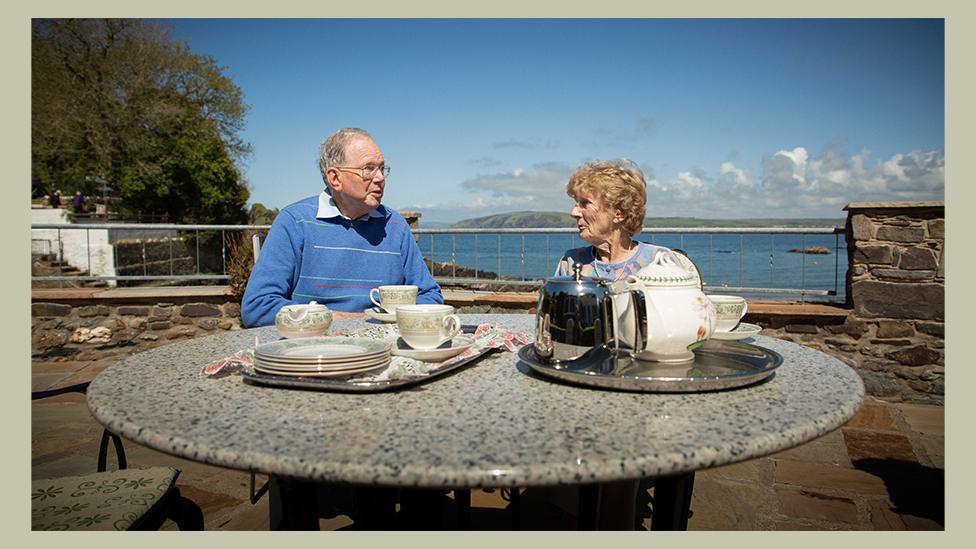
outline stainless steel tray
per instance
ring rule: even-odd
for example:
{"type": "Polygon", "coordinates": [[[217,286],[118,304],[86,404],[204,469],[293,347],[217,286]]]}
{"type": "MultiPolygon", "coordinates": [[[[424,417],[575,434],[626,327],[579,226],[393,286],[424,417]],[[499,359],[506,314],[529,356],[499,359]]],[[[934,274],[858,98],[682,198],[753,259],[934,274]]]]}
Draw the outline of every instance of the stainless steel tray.
{"type": "Polygon", "coordinates": [[[396,379],[376,380],[361,380],[346,378],[324,378],[293,376],[278,376],[256,371],[247,368],[241,369],[241,374],[245,382],[256,384],[276,387],[346,392],[377,392],[400,389],[430,381],[454,371],[472,362],[493,349],[489,347],[482,349],[472,356],[458,356],[445,361],[424,375],[414,376],[396,379]]]}
{"type": "Polygon", "coordinates": [[[643,361],[626,356],[615,356],[604,347],[596,348],[578,359],[558,364],[549,363],[538,358],[532,345],[526,345],[518,353],[519,358],[534,371],[545,376],[575,384],[636,392],[702,392],[723,390],[751,385],[772,376],[783,360],[782,356],[770,349],[736,341],[709,340],[694,351],[694,360],[680,364],[672,364],[643,361]]]}

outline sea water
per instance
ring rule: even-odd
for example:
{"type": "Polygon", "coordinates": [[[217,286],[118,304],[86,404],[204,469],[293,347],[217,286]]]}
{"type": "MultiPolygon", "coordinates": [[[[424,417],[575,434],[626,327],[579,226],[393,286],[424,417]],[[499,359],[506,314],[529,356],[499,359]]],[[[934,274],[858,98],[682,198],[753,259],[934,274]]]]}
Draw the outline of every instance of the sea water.
{"type": "MultiPolygon", "coordinates": [[[[696,234],[640,234],[636,239],[684,251],[696,264],[709,291],[718,293],[721,287],[825,290],[835,294],[816,298],[831,301],[843,301],[848,251],[842,234],[696,234]],[[813,247],[827,248],[828,254],[799,253],[790,251],[808,249],[813,247]]],[[[425,257],[437,262],[450,262],[482,272],[492,272],[522,280],[538,280],[553,275],[558,261],[567,249],[587,245],[574,234],[488,234],[475,235],[469,234],[421,234],[418,242],[425,257]]],[[[777,299],[795,299],[796,295],[782,294],[778,292],[750,292],[749,296],[777,299]]]]}

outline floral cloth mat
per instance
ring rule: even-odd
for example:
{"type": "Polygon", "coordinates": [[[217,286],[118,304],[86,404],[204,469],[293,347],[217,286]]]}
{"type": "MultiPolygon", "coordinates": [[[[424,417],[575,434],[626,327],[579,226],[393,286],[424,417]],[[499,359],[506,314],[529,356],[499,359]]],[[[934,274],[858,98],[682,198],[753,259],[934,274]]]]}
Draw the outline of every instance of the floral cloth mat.
{"type": "MultiPolygon", "coordinates": [[[[425,376],[440,369],[465,361],[494,349],[502,349],[513,352],[531,341],[530,336],[523,332],[512,332],[501,326],[482,324],[477,327],[473,334],[462,334],[474,337],[476,343],[462,353],[440,363],[422,361],[403,356],[393,355],[390,363],[384,370],[346,379],[351,382],[366,381],[381,381],[425,376]]],[[[254,373],[254,348],[248,348],[219,359],[207,365],[203,370],[204,375],[214,378],[220,378],[238,374],[243,370],[254,373]]],[[[394,324],[370,326],[349,332],[332,334],[338,337],[362,337],[387,340],[394,344],[399,335],[398,327],[394,324]]]]}

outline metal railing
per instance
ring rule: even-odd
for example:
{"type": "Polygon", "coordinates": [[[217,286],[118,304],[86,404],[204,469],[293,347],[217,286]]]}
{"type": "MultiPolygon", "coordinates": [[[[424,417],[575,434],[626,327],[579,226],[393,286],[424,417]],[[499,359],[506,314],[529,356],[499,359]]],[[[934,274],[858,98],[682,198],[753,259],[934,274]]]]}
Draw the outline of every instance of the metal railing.
{"type": "Polygon", "coordinates": [[[32,275],[32,281],[84,282],[99,281],[124,281],[147,282],[151,281],[178,282],[206,281],[213,282],[227,281],[229,277],[227,269],[229,246],[228,233],[245,231],[265,233],[270,229],[270,225],[206,225],[151,223],[100,223],[96,224],[32,224],[32,249],[35,255],[46,255],[56,261],[57,275],[32,275]],[[139,262],[119,265],[116,249],[123,242],[141,243],[141,265],[143,274],[118,275],[118,268],[139,267],[139,262]],[[149,247],[160,244],[160,239],[145,236],[154,233],[167,238],[169,255],[156,263],[168,264],[169,272],[149,274],[149,247]],[[194,247],[192,262],[194,272],[186,274],[177,274],[175,266],[180,258],[174,255],[173,240],[177,240],[194,247]],[[210,261],[220,266],[209,271],[201,271],[202,261],[201,244],[205,241],[219,249],[218,256],[210,261]],[[86,261],[77,261],[78,253],[75,249],[75,261],[70,261],[70,254],[65,243],[67,234],[85,230],[85,237],[69,239],[74,247],[84,246],[86,261]],[[66,263],[89,274],[64,274],[66,263]],[[92,243],[92,232],[101,235],[96,245],[92,243]],[[92,260],[96,254],[105,260],[98,264],[92,260]],[[49,250],[47,254],[37,252],[45,247],[49,250]]]}
{"type": "MultiPolygon", "coordinates": [[[[775,296],[822,297],[839,299],[846,272],[846,253],[841,253],[846,244],[843,227],[809,228],[691,228],[645,227],[638,239],[684,250],[696,263],[709,291],[775,296]],[[821,287],[813,288],[808,275],[806,237],[827,237],[833,237],[833,281],[824,287],[824,266],[816,264],[821,287]],[[797,268],[776,267],[776,259],[784,252],[775,239],[785,235],[799,236],[802,260],[797,268]],[[747,252],[746,239],[756,236],[768,237],[768,277],[765,284],[750,284],[757,281],[757,244],[750,241],[747,252]],[[732,241],[737,241],[737,250],[722,249],[714,243],[717,237],[727,249],[732,241]],[[799,283],[792,285],[776,284],[780,277],[799,283]],[[739,262],[730,268],[732,256],[739,262]]],[[[32,224],[32,248],[38,256],[43,248],[61,261],[65,253],[65,231],[86,231],[85,239],[74,237],[76,247],[83,242],[87,253],[87,274],[34,275],[34,281],[174,281],[227,281],[228,233],[247,231],[265,234],[271,225],[204,225],[102,223],[93,225],[32,224]],[[193,273],[149,273],[147,247],[153,241],[142,236],[126,240],[125,232],[143,235],[155,233],[177,235],[179,240],[195,248],[193,273]],[[120,241],[142,241],[143,274],[118,274],[117,257],[113,254],[112,273],[92,273],[92,231],[108,231],[110,235],[99,240],[113,247],[120,241]],[[220,256],[209,262],[220,266],[206,272],[200,271],[202,233],[208,234],[209,247],[220,256]],[[41,236],[46,230],[49,238],[41,236]]],[[[415,228],[413,232],[436,279],[442,285],[467,287],[502,286],[525,289],[538,287],[544,278],[552,275],[556,264],[566,249],[584,245],[574,228],[471,229],[435,229],[415,228]]],[[[173,267],[176,258],[171,255],[161,261],[173,267]]]]}
{"type": "MultiPolygon", "coordinates": [[[[846,269],[846,244],[843,227],[808,227],[786,228],[754,227],[693,228],[679,227],[645,227],[638,239],[684,250],[695,262],[705,281],[706,292],[717,291],[750,295],[813,297],[820,297],[841,301],[846,269]],[[808,257],[806,236],[834,237],[831,246],[823,246],[833,257],[831,280],[817,288],[808,287],[808,257]],[[776,237],[786,235],[801,236],[798,253],[803,259],[789,278],[799,283],[794,286],[775,286],[776,279],[784,273],[776,267],[776,259],[785,251],[777,247],[776,237]],[[738,251],[733,253],[738,261],[732,283],[708,283],[718,273],[714,237],[719,235],[735,236],[738,240],[738,251]],[[745,239],[751,236],[768,236],[768,283],[764,285],[746,285],[749,279],[756,281],[758,268],[747,264],[747,257],[757,253],[746,253],[745,239]],[[695,245],[694,254],[685,237],[708,237],[708,246],[695,245]],[[677,242],[661,242],[661,235],[675,235],[677,242]]],[[[574,228],[450,229],[420,229],[412,231],[418,236],[423,254],[439,268],[435,278],[443,285],[502,285],[529,288],[538,288],[543,278],[554,274],[556,264],[566,249],[587,245],[577,237],[578,231],[574,228]],[[492,237],[495,254],[494,261],[486,267],[480,260],[482,250],[488,246],[479,237],[492,237]],[[517,266],[505,269],[502,264],[503,250],[507,250],[517,266]],[[542,260],[535,256],[533,274],[526,275],[527,258],[541,254],[542,260]],[[552,239],[558,235],[569,237],[562,246],[553,246],[552,239]],[[526,239],[534,235],[543,239],[527,246],[526,239]],[[468,236],[470,240],[459,247],[458,238],[468,236]],[[503,245],[502,239],[507,236],[518,240],[503,245]],[[458,268],[467,272],[469,276],[458,276],[458,268]],[[469,251],[460,254],[459,249],[469,251]]],[[[823,280],[822,267],[818,273],[823,280]]]]}

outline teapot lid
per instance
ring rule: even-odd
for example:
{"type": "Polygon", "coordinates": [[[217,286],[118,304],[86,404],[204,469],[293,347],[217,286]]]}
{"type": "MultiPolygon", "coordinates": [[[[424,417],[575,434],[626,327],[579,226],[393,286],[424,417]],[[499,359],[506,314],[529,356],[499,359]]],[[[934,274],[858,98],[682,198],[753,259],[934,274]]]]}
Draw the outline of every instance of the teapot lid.
{"type": "Polygon", "coordinates": [[[674,261],[666,251],[660,251],[655,254],[654,259],[637,273],[636,278],[646,287],[657,287],[680,288],[691,287],[698,288],[698,281],[696,276],[674,261]]]}
{"type": "Polygon", "coordinates": [[[582,285],[603,285],[610,281],[604,278],[581,275],[582,264],[576,262],[573,266],[573,273],[569,275],[546,278],[544,280],[547,284],[551,282],[558,283],[568,283],[582,285]]]}

